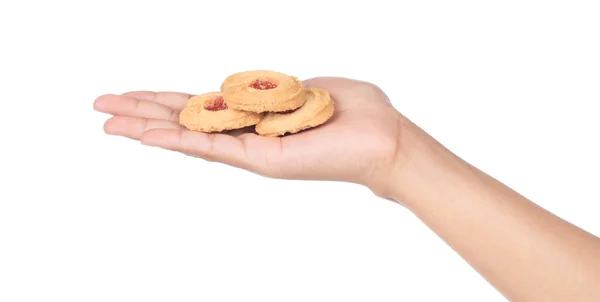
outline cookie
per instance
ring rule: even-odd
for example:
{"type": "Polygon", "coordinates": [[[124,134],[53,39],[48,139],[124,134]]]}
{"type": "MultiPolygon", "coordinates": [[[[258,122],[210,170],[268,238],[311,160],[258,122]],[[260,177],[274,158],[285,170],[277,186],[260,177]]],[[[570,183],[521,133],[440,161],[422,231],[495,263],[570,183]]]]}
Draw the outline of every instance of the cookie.
{"type": "Polygon", "coordinates": [[[264,70],[255,70],[242,72],[231,75],[224,80],[221,86],[221,89],[225,103],[232,109],[258,113],[269,112],[282,112],[297,109],[305,103],[305,93],[302,83],[296,78],[279,72],[264,70]]]}
{"type": "Polygon", "coordinates": [[[263,114],[241,111],[229,108],[223,99],[221,92],[208,92],[190,98],[186,106],[181,112],[179,116],[179,124],[190,130],[204,132],[220,132],[226,130],[232,130],[254,125],[258,123],[263,116],[263,114]]]}
{"type": "Polygon", "coordinates": [[[331,98],[329,93],[325,90],[320,88],[305,88],[306,99],[305,104],[299,108],[289,113],[267,113],[255,127],[256,132],[263,136],[280,136],[288,133],[293,134],[309,128],[312,128],[323,124],[333,116],[334,112],[334,102],[331,98]]]}

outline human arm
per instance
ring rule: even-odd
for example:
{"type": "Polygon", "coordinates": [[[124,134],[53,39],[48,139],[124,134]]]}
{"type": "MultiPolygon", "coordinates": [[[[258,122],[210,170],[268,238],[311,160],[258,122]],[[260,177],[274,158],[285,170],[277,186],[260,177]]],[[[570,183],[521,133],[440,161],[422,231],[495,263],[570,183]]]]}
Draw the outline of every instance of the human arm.
{"type": "Polygon", "coordinates": [[[247,129],[223,134],[206,134],[187,131],[177,124],[177,114],[185,104],[190,95],[177,93],[134,92],[116,96],[110,95],[99,98],[95,103],[96,110],[115,115],[105,123],[105,132],[138,140],[144,144],[163,148],[245,169],[266,177],[290,179],[305,179],[347,181],[366,186],[379,196],[397,201],[409,209],[453,248],[486,279],[508,298],[515,301],[600,301],[600,239],[551,214],[456,156],[401,114],[393,107],[382,90],[368,83],[340,78],[318,78],[304,82],[307,86],[327,88],[336,102],[336,113],[328,123],[312,130],[281,138],[267,138],[258,136],[247,129]]]}
{"type": "Polygon", "coordinates": [[[401,202],[446,242],[510,301],[600,301],[600,239],[547,211],[505,185],[469,164],[448,150],[415,125],[407,121],[402,128],[407,157],[400,161],[405,163],[392,176],[394,181],[386,192],[393,199],[401,202]]]}

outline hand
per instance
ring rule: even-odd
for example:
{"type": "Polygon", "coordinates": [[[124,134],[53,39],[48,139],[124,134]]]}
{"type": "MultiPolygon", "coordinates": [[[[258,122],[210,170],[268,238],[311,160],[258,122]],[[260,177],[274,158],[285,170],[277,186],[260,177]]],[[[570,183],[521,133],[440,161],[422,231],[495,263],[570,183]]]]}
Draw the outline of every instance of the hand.
{"type": "Polygon", "coordinates": [[[600,239],[553,215],[456,156],[395,110],[383,92],[372,84],[341,78],[315,78],[304,82],[306,87],[319,87],[327,89],[336,103],[336,113],[326,124],[300,133],[278,138],[261,137],[251,132],[252,128],[217,134],[209,134],[187,131],[177,123],[179,113],[191,95],[176,93],[133,92],[118,96],[108,95],[98,98],[94,105],[97,110],[115,115],[105,123],[106,133],[137,139],[147,145],[160,147],[245,169],[267,177],[293,179],[332,180],[352,182],[367,186],[378,196],[394,200],[408,208],[509,299],[528,301],[564,300],[573,298],[579,301],[598,301],[598,283],[600,279],[600,239]],[[537,286],[548,290],[531,290],[537,286]]]}
{"type": "Polygon", "coordinates": [[[190,95],[181,93],[136,91],[119,95],[105,95],[98,98],[93,105],[96,110],[114,115],[104,125],[105,133],[139,140],[146,145],[159,147],[244,169],[266,177],[288,179],[345,181],[365,185],[379,195],[384,195],[384,184],[403,157],[401,153],[400,130],[404,119],[392,106],[384,92],[374,85],[364,82],[341,78],[314,78],[303,82],[306,87],[320,87],[328,90],[335,102],[335,115],[324,125],[292,135],[275,138],[262,137],[250,132],[253,128],[231,131],[227,133],[209,134],[189,131],[178,124],[178,114],[185,106],[190,95]]]}

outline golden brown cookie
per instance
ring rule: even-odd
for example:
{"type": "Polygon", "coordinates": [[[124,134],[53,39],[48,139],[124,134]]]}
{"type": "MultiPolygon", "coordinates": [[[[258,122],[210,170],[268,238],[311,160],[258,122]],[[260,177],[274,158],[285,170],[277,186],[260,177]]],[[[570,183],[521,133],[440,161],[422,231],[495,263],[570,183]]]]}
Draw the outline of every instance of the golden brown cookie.
{"type": "Polygon", "coordinates": [[[323,124],[333,116],[334,112],[334,102],[331,98],[329,93],[325,90],[320,88],[305,88],[306,96],[306,101],[303,106],[290,113],[268,113],[255,127],[257,133],[263,136],[279,136],[288,133],[292,134],[306,129],[315,127],[323,124]]]}
{"type": "Polygon", "coordinates": [[[302,83],[296,78],[279,72],[264,70],[256,70],[242,72],[231,75],[225,79],[221,86],[225,102],[230,108],[239,110],[259,113],[266,112],[282,112],[296,109],[303,105],[305,101],[305,94],[302,83]]]}
{"type": "Polygon", "coordinates": [[[229,108],[225,103],[220,92],[209,92],[190,98],[186,106],[181,112],[179,116],[179,124],[192,131],[209,132],[217,132],[241,128],[254,125],[259,122],[263,115],[257,113],[241,111],[229,108]]]}

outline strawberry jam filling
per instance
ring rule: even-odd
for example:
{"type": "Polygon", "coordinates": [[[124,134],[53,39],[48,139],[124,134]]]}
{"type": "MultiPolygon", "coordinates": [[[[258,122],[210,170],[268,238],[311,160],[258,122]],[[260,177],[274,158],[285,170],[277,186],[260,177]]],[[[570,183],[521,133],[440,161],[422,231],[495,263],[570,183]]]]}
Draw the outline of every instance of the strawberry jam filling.
{"type": "Polygon", "coordinates": [[[250,86],[251,87],[258,90],[266,90],[273,89],[277,87],[277,83],[272,82],[268,81],[265,81],[257,79],[257,80],[251,83],[250,86]]]}
{"type": "Polygon", "coordinates": [[[210,111],[219,111],[224,110],[228,108],[224,101],[222,97],[217,97],[214,101],[210,102],[204,106],[204,109],[210,111]]]}

